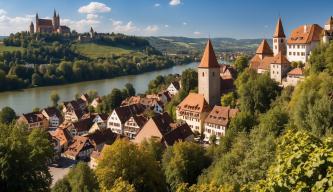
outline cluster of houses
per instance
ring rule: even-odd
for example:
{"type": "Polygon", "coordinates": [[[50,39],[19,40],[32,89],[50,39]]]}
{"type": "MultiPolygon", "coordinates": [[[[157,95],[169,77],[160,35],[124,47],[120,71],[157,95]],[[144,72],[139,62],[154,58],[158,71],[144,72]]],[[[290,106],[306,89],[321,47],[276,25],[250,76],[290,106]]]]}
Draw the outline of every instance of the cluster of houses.
{"type": "Polygon", "coordinates": [[[287,85],[295,86],[300,80],[304,79],[304,70],[302,66],[298,66],[294,68],[291,65],[292,62],[302,63],[303,66],[306,66],[311,56],[311,51],[320,43],[327,43],[333,39],[333,17],[330,17],[323,29],[319,24],[308,24],[302,25],[293,30],[288,39],[286,37],[282,23],[281,18],[278,20],[273,38],[273,51],[269,46],[268,42],[264,39],[259,46],[254,57],[250,60],[250,67],[260,73],[269,73],[271,78],[275,80],[283,86],[289,86],[287,85]]]}
{"type": "Polygon", "coordinates": [[[169,85],[167,89],[155,94],[150,94],[143,96],[133,96],[126,99],[122,102],[121,106],[113,110],[111,114],[92,113],[88,111],[89,106],[96,108],[102,101],[102,97],[91,98],[85,93],[79,98],[71,101],[63,102],[60,108],[54,107],[50,107],[34,112],[23,114],[18,118],[17,123],[26,125],[28,130],[37,129],[43,129],[48,131],[50,141],[54,144],[55,154],[55,159],[62,157],[74,160],[91,160],[91,167],[96,167],[96,161],[105,145],[110,145],[116,140],[122,138],[138,144],[144,140],[152,138],[160,142],[166,147],[172,145],[177,141],[194,140],[194,135],[189,126],[185,122],[178,123],[173,121],[171,117],[164,111],[164,105],[171,100],[172,97],[177,94],[180,89],[180,82],[177,80],[169,85]],[[154,114],[150,117],[148,110],[154,114]]]}

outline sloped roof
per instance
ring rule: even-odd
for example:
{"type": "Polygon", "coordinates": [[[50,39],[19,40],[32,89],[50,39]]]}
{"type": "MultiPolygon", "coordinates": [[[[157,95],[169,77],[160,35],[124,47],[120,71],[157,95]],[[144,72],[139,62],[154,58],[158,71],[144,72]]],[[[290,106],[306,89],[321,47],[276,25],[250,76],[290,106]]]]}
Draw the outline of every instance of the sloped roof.
{"type": "Polygon", "coordinates": [[[52,20],[48,19],[38,19],[38,24],[41,26],[46,26],[53,27],[52,20]]]}
{"type": "Polygon", "coordinates": [[[145,109],[145,107],[143,105],[139,104],[131,104],[133,105],[122,106],[115,109],[115,111],[117,114],[121,122],[124,123],[128,120],[131,116],[143,113],[145,109]]]}
{"type": "Polygon", "coordinates": [[[238,109],[233,109],[229,107],[218,106],[214,106],[213,110],[209,113],[205,120],[205,123],[209,123],[216,124],[224,126],[227,126],[231,119],[232,118],[234,118],[239,111],[238,109]]]}
{"type": "Polygon", "coordinates": [[[273,52],[270,47],[267,41],[265,40],[267,39],[263,39],[261,43],[258,47],[256,51],[256,54],[271,55],[273,55],[273,52]]]}
{"type": "Polygon", "coordinates": [[[178,141],[184,141],[193,134],[192,130],[191,129],[186,122],[181,124],[177,124],[174,129],[173,129],[169,132],[163,136],[162,141],[166,143],[166,145],[171,146],[178,141]]]}
{"type": "Polygon", "coordinates": [[[42,121],[46,118],[45,117],[42,113],[38,112],[30,112],[32,113],[27,113],[22,115],[26,120],[29,123],[33,123],[42,121]]]}
{"type": "Polygon", "coordinates": [[[200,113],[208,110],[209,108],[209,106],[206,101],[203,94],[192,93],[188,93],[190,94],[177,106],[178,110],[182,111],[183,110],[191,111],[200,113]]]}
{"type": "Polygon", "coordinates": [[[47,107],[49,108],[44,108],[43,111],[45,111],[46,114],[50,117],[54,116],[54,115],[58,117],[58,118],[62,118],[61,112],[55,107],[47,107]]]}
{"type": "Polygon", "coordinates": [[[284,38],[286,37],[284,31],[282,23],[281,18],[279,18],[276,26],[275,32],[273,36],[275,38],[284,38]]]}
{"type": "Polygon", "coordinates": [[[74,128],[79,132],[82,132],[89,131],[91,127],[93,124],[93,118],[89,117],[91,118],[80,119],[79,121],[73,123],[74,128]]]}
{"type": "Polygon", "coordinates": [[[306,44],[310,43],[314,41],[320,41],[321,39],[321,35],[323,31],[323,28],[316,24],[307,24],[309,25],[304,25],[300,26],[292,31],[290,36],[288,39],[287,43],[290,44],[306,44]]]}
{"type": "Polygon", "coordinates": [[[87,136],[93,145],[96,147],[96,145],[104,144],[108,144],[110,145],[118,138],[118,134],[112,132],[111,129],[105,129],[107,130],[99,131],[101,130],[96,130],[95,132],[90,134],[87,136]]]}
{"type": "Polygon", "coordinates": [[[222,79],[235,79],[236,77],[237,72],[236,69],[231,66],[226,64],[222,64],[221,66],[220,64],[220,75],[222,79]]]}
{"type": "Polygon", "coordinates": [[[216,58],[216,56],[211,42],[209,38],[205,50],[200,63],[198,67],[201,68],[218,68],[220,67],[216,58]]]}
{"type": "Polygon", "coordinates": [[[284,55],[280,52],[272,59],[274,60],[270,61],[274,64],[288,64],[286,65],[290,64],[290,63],[286,56],[284,55]]]}
{"type": "Polygon", "coordinates": [[[272,62],[274,58],[273,56],[267,56],[263,58],[259,66],[258,65],[258,69],[268,70],[270,69],[270,65],[272,62]]]}
{"type": "Polygon", "coordinates": [[[80,152],[88,149],[93,148],[93,145],[92,145],[87,137],[80,136],[76,136],[73,138],[73,142],[68,148],[65,152],[65,155],[73,157],[77,157],[77,156],[80,152]],[[86,145],[87,141],[90,144],[86,145]]]}
{"type": "Polygon", "coordinates": [[[178,91],[180,89],[180,85],[179,81],[175,81],[170,83],[173,84],[173,85],[178,91]]]}
{"type": "Polygon", "coordinates": [[[333,17],[332,15],[326,23],[326,25],[333,25],[333,17]]]}
{"type": "Polygon", "coordinates": [[[300,76],[304,74],[304,72],[302,68],[296,68],[292,69],[289,73],[288,71],[288,75],[291,75],[300,76]]]}
{"type": "Polygon", "coordinates": [[[57,128],[55,132],[52,135],[59,140],[60,140],[60,145],[63,145],[67,144],[71,141],[72,137],[68,130],[69,129],[65,129],[57,128]]]}

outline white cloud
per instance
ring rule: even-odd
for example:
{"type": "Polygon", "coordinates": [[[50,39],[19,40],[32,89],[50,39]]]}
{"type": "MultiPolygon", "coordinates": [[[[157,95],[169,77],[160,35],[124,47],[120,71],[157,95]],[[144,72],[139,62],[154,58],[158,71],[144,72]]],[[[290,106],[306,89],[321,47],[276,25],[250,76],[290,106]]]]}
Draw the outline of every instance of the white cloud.
{"type": "Polygon", "coordinates": [[[112,22],[112,29],[114,32],[123,33],[131,34],[137,31],[139,31],[139,28],[135,26],[133,22],[131,21],[130,21],[126,23],[122,22],[124,21],[115,20],[111,20],[112,22]]]}
{"type": "Polygon", "coordinates": [[[198,31],[193,32],[194,35],[201,35],[202,33],[198,31]]]}
{"type": "Polygon", "coordinates": [[[102,3],[96,2],[91,2],[87,5],[83,6],[78,9],[78,12],[81,13],[89,14],[98,13],[103,13],[110,12],[111,10],[111,8],[106,5],[102,3]]]}
{"type": "Polygon", "coordinates": [[[29,28],[30,22],[33,21],[34,17],[33,15],[29,15],[12,17],[8,16],[6,11],[2,9],[0,9],[0,35],[9,35],[10,33],[14,33],[22,31],[27,31],[29,28]]]}
{"type": "Polygon", "coordinates": [[[176,6],[180,4],[181,4],[181,0],[172,0],[168,3],[172,6],[176,6]]]}
{"type": "Polygon", "coordinates": [[[186,24],[187,26],[187,22],[186,22],[181,23],[185,26],[186,24]]]}
{"type": "Polygon", "coordinates": [[[166,24],[166,25],[163,26],[166,28],[168,28],[170,26],[166,24]]]}
{"type": "Polygon", "coordinates": [[[159,3],[155,3],[154,6],[156,7],[160,7],[161,5],[159,3]]]}
{"type": "Polygon", "coordinates": [[[1,9],[0,10],[0,17],[2,15],[6,15],[7,13],[5,10],[1,9]]]}
{"type": "Polygon", "coordinates": [[[159,27],[156,25],[151,25],[147,26],[144,30],[147,34],[152,34],[157,32],[158,30],[159,32],[159,27]]]}
{"type": "Polygon", "coordinates": [[[88,19],[86,20],[94,20],[98,18],[99,16],[96,14],[87,14],[86,18],[88,19]]]}

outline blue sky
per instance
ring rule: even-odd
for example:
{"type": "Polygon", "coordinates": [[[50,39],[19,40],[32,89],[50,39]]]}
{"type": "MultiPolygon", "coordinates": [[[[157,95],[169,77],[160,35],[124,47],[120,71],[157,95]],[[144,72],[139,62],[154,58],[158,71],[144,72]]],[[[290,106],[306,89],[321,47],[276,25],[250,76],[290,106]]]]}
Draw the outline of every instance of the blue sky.
{"type": "Polygon", "coordinates": [[[97,32],[122,32],[128,34],[161,36],[216,37],[251,38],[271,38],[278,16],[281,15],[286,34],[289,34],[292,29],[304,24],[316,23],[322,26],[333,13],[333,0],[216,0],[92,0],[0,0],[0,35],[7,35],[10,33],[23,30],[27,30],[29,24],[34,18],[36,12],[38,12],[40,17],[52,17],[54,7],[60,12],[61,22],[80,32],[88,31],[91,25],[97,32]]]}

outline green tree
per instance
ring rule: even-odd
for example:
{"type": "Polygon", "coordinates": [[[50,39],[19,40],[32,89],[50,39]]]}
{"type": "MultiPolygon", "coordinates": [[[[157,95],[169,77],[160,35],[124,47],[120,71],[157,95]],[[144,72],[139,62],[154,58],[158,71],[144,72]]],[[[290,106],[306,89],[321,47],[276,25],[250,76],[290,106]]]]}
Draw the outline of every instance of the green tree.
{"type": "Polygon", "coordinates": [[[333,90],[333,78],[329,74],[325,73],[321,73],[317,75],[312,75],[305,79],[296,89],[293,95],[292,99],[290,103],[290,107],[294,122],[295,125],[298,129],[310,131],[314,134],[318,136],[322,136],[328,133],[332,133],[333,121],[333,103],[331,97],[333,90]]]}
{"type": "Polygon", "coordinates": [[[69,172],[66,178],[67,178],[69,185],[70,183],[71,191],[76,192],[87,192],[98,191],[98,184],[97,179],[94,172],[92,171],[86,163],[80,162],[72,168],[69,172]]]}
{"type": "Polygon", "coordinates": [[[25,127],[17,125],[8,125],[0,124],[0,176],[0,191],[48,191],[52,180],[51,176],[48,170],[47,164],[50,159],[53,158],[53,148],[50,142],[49,142],[47,133],[40,129],[34,129],[29,135],[27,132],[25,127]]]}
{"type": "Polygon", "coordinates": [[[131,184],[127,181],[122,179],[123,178],[117,178],[112,188],[110,189],[112,190],[107,190],[105,191],[112,192],[136,192],[136,191],[133,185],[131,184]]]}
{"type": "Polygon", "coordinates": [[[229,107],[234,108],[236,107],[236,103],[237,101],[235,93],[231,92],[229,93],[228,93],[222,96],[221,99],[221,105],[224,106],[231,106],[229,107]]]}
{"type": "Polygon", "coordinates": [[[96,170],[96,174],[100,185],[100,188],[104,190],[111,190],[115,183],[117,179],[121,177],[123,180],[127,181],[135,187],[136,191],[166,191],[166,187],[163,174],[161,171],[158,163],[153,155],[145,150],[141,150],[138,146],[125,140],[118,140],[110,146],[104,148],[96,170]]]}
{"type": "Polygon", "coordinates": [[[255,70],[247,69],[238,77],[236,81],[237,93],[239,97],[241,111],[247,111],[251,113],[262,113],[268,110],[272,101],[274,100],[279,93],[280,89],[278,85],[275,81],[270,78],[268,74],[258,74],[255,70]]]}
{"type": "Polygon", "coordinates": [[[31,84],[34,86],[38,86],[43,85],[43,79],[38,73],[34,73],[31,78],[31,84]]]}
{"type": "Polygon", "coordinates": [[[52,186],[51,192],[70,192],[72,191],[69,183],[67,178],[63,178],[63,179],[57,181],[53,187],[52,186]]]}
{"type": "Polygon", "coordinates": [[[182,73],[181,78],[181,82],[182,88],[185,92],[187,94],[192,90],[196,88],[198,84],[198,76],[197,71],[196,71],[193,69],[187,69],[182,73]]]}
{"type": "Polygon", "coordinates": [[[306,132],[302,131],[295,132],[295,130],[289,130],[281,139],[278,145],[276,161],[270,168],[266,179],[259,181],[253,186],[247,186],[246,190],[250,191],[327,191],[332,187],[333,177],[332,178],[333,172],[332,168],[333,166],[333,145],[332,138],[323,139],[323,141],[306,132]]]}
{"type": "Polygon", "coordinates": [[[52,101],[52,105],[55,107],[59,106],[58,105],[58,103],[60,99],[59,95],[54,91],[53,91],[50,96],[50,100],[52,101]]]}
{"type": "Polygon", "coordinates": [[[200,145],[190,142],[178,142],[171,147],[167,148],[163,156],[162,163],[166,178],[167,183],[171,186],[171,188],[175,191],[177,187],[180,183],[186,183],[193,184],[197,182],[197,178],[201,173],[203,169],[208,167],[210,162],[209,158],[206,156],[205,151],[200,145]]]}
{"type": "Polygon", "coordinates": [[[149,138],[151,139],[145,140],[140,144],[140,146],[142,149],[144,151],[152,155],[156,161],[160,161],[162,160],[162,156],[164,151],[164,147],[163,144],[159,141],[153,138],[149,138]]]}
{"type": "Polygon", "coordinates": [[[12,121],[16,119],[16,114],[14,110],[12,108],[8,107],[4,107],[0,112],[0,123],[8,124],[12,122],[12,121]]]}
{"type": "Polygon", "coordinates": [[[136,91],[132,84],[131,83],[127,83],[125,86],[126,89],[129,96],[135,96],[136,92],[136,91]]]}
{"type": "Polygon", "coordinates": [[[234,66],[236,69],[238,73],[242,73],[248,66],[249,61],[247,57],[243,55],[239,56],[238,56],[234,62],[234,66]]]}

